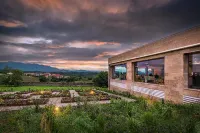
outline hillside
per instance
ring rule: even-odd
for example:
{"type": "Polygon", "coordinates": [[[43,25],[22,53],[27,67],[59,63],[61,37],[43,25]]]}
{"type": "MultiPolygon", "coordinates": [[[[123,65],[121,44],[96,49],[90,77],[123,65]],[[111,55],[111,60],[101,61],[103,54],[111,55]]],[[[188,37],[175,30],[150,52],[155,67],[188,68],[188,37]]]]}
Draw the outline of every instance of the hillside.
{"type": "Polygon", "coordinates": [[[6,66],[10,67],[14,69],[18,69],[23,71],[26,72],[82,72],[80,73],[85,72],[89,72],[91,71],[83,70],[68,70],[60,69],[53,67],[44,65],[34,64],[29,63],[13,62],[0,62],[0,69],[2,69],[6,66]]]}

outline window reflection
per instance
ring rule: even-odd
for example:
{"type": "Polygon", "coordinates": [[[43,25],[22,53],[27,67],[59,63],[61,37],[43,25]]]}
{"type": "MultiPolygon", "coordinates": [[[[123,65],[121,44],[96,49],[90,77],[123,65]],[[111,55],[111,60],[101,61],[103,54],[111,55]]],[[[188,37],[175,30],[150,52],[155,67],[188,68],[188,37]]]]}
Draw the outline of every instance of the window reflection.
{"type": "Polygon", "coordinates": [[[189,73],[189,80],[188,84],[189,82],[189,87],[194,88],[200,88],[200,53],[195,53],[197,54],[189,54],[189,64],[188,62],[189,66],[189,71],[188,69],[189,73]]]}
{"type": "Polygon", "coordinates": [[[113,73],[113,79],[124,80],[126,80],[126,75],[127,71],[126,66],[125,64],[120,64],[122,65],[118,65],[114,66],[113,73]]]}
{"type": "Polygon", "coordinates": [[[160,58],[162,59],[157,59],[145,61],[137,62],[135,64],[135,81],[140,82],[153,83],[160,84],[164,84],[164,58],[160,58]]]}

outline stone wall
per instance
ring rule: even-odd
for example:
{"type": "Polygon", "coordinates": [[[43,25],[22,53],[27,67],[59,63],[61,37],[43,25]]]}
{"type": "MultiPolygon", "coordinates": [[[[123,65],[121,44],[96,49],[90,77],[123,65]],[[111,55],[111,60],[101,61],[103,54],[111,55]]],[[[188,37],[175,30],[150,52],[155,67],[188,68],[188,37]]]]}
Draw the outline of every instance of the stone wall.
{"type": "MultiPolygon", "coordinates": [[[[161,53],[154,55],[126,60],[126,59],[130,58],[134,55],[143,55],[143,53],[138,53],[138,51],[132,51],[137,53],[137,54],[126,52],[125,54],[121,54],[119,58],[114,57],[109,60],[109,89],[113,90],[130,92],[132,94],[138,96],[142,96],[150,98],[160,99],[163,98],[172,102],[177,103],[200,102],[200,89],[196,89],[188,88],[188,62],[186,54],[196,52],[200,52],[200,27],[199,29],[186,32],[188,34],[181,34],[181,36],[176,36],[169,40],[164,40],[165,44],[168,42],[172,41],[174,45],[181,46],[181,40],[173,40],[176,39],[182,39],[182,41],[187,41],[189,46],[189,42],[195,43],[199,44],[197,45],[193,46],[166,52],[165,53],[161,53]],[[165,62],[164,71],[165,71],[164,78],[164,85],[155,84],[138,82],[134,82],[134,62],[152,59],[160,58],[164,57],[165,62]],[[121,81],[112,79],[112,70],[113,66],[118,64],[122,64],[127,63],[127,80],[121,81]],[[195,39],[191,42],[190,39],[195,39]],[[189,37],[193,37],[189,39],[189,37]]],[[[155,45],[153,46],[157,48],[156,50],[163,49],[162,47],[155,45]]],[[[144,51],[147,51],[149,47],[147,46],[144,51]]],[[[184,43],[184,47],[185,45],[187,43],[184,43]]],[[[168,46],[163,46],[164,48],[168,46]]],[[[152,50],[150,47],[150,52],[152,50]]],[[[143,51],[140,49],[139,51],[143,51]]]]}

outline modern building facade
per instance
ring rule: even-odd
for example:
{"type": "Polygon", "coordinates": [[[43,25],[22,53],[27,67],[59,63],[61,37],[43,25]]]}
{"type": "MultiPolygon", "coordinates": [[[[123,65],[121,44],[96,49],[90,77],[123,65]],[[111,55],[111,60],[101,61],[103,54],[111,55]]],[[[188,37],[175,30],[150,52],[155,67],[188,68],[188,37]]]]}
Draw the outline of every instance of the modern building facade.
{"type": "Polygon", "coordinates": [[[160,40],[126,52],[112,57],[108,59],[109,69],[109,90],[124,91],[129,92],[134,95],[148,97],[154,99],[163,99],[177,103],[200,103],[200,27],[197,27],[172,35],[160,40]]]}

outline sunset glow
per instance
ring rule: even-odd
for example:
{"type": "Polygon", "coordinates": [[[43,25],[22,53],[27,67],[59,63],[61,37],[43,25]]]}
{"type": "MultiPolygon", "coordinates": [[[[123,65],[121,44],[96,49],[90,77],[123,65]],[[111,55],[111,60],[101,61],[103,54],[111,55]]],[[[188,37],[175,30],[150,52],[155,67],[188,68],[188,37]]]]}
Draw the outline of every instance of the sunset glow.
{"type": "Polygon", "coordinates": [[[108,70],[108,58],[134,48],[137,48],[151,42],[200,23],[200,15],[199,17],[200,8],[196,8],[200,1],[189,2],[186,0],[150,0],[152,1],[144,0],[13,0],[1,0],[0,5],[0,54],[0,62],[6,62],[10,61],[28,63],[33,63],[51,66],[62,69],[101,70],[108,70]],[[187,5],[187,11],[185,8],[187,5]]]}

